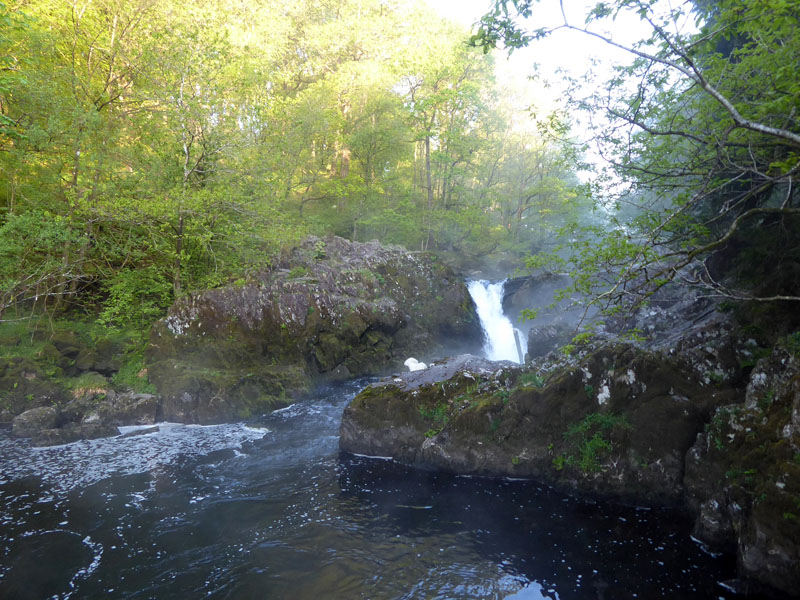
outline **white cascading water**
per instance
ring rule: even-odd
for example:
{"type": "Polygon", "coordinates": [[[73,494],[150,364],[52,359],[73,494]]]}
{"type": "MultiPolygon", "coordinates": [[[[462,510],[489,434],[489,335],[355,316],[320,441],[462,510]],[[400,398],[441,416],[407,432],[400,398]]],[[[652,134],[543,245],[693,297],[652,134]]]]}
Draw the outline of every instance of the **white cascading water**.
{"type": "Polygon", "coordinates": [[[475,303],[485,338],[484,353],[489,360],[508,360],[519,364],[520,360],[514,334],[514,328],[511,322],[503,313],[502,305],[503,293],[505,281],[494,283],[482,280],[473,280],[468,283],[468,290],[475,303]]]}

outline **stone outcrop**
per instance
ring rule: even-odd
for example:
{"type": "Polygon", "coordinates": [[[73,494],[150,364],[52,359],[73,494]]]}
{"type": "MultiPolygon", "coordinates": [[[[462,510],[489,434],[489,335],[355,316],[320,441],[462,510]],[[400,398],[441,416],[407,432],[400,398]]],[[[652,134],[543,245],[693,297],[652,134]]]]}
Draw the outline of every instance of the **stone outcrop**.
{"type": "Polygon", "coordinates": [[[792,595],[800,591],[800,360],[785,349],[778,348],[770,356],[760,360],[751,372],[744,400],[718,407],[705,429],[687,454],[685,482],[688,502],[697,515],[694,536],[714,550],[736,552],[742,573],[792,595]]]}
{"type": "MultiPolygon", "coordinates": [[[[57,410],[58,423],[29,435],[37,444],[94,437],[101,429],[111,436],[116,425],[145,425],[157,419],[206,424],[240,420],[289,404],[318,382],[385,373],[412,355],[425,360],[480,346],[482,338],[475,307],[460,277],[433,256],[371,242],[362,244],[333,237],[324,239],[311,238],[287,254],[272,270],[253,276],[248,282],[182,297],[153,328],[147,353],[147,368],[140,370],[158,390],[158,396],[113,393],[111,379],[122,367],[129,341],[121,336],[92,339],[84,332],[33,326],[30,333],[38,349],[23,358],[0,358],[0,423],[9,423],[29,409],[47,405],[57,410]]],[[[19,336],[6,336],[1,342],[10,347],[23,343],[19,336]]]]}
{"type": "Polygon", "coordinates": [[[40,431],[46,429],[52,429],[57,426],[59,414],[56,408],[51,406],[33,408],[26,411],[15,417],[12,423],[12,435],[19,437],[31,437],[40,431]]]}
{"type": "MultiPolygon", "coordinates": [[[[513,323],[521,323],[520,318],[524,310],[534,307],[541,307],[538,311],[537,320],[530,323],[540,325],[544,323],[548,324],[553,320],[562,317],[569,307],[570,303],[568,299],[559,302],[554,306],[550,306],[557,291],[568,287],[571,282],[568,276],[556,273],[544,272],[532,276],[512,278],[505,282],[502,306],[504,313],[513,323]]],[[[581,311],[576,309],[575,319],[570,319],[575,322],[581,311]]]]}
{"type": "Polygon", "coordinates": [[[574,327],[562,322],[555,321],[549,324],[533,326],[528,332],[526,360],[531,361],[537,359],[546,355],[550,352],[568,343],[572,338],[575,332],[574,327]]]}
{"type": "MultiPolygon", "coordinates": [[[[30,409],[43,406],[62,407],[72,402],[70,388],[82,385],[82,378],[101,382],[105,388],[109,378],[120,370],[127,340],[109,338],[91,339],[86,335],[80,336],[71,331],[59,330],[55,332],[44,326],[33,326],[28,334],[35,342],[37,352],[31,352],[31,348],[19,349],[24,356],[0,357],[0,423],[9,423],[17,416],[30,409]]],[[[9,336],[0,341],[6,350],[25,344],[19,336],[9,336]]]]}
{"type": "Polygon", "coordinates": [[[425,468],[437,467],[452,470],[449,466],[431,460],[424,454],[432,445],[427,441],[441,432],[451,419],[461,399],[461,392],[467,390],[476,395],[480,388],[502,388],[505,381],[516,368],[513,363],[505,361],[495,362],[471,355],[460,355],[432,365],[427,370],[403,373],[369,386],[345,409],[340,430],[340,446],[344,451],[375,456],[390,456],[403,463],[425,468]]]}
{"type": "Polygon", "coordinates": [[[21,438],[30,438],[32,444],[38,446],[49,446],[69,443],[84,439],[92,439],[119,435],[118,426],[132,426],[151,425],[156,422],[159,405],[156,395],[130,392],[117,393],[110,389],[97,389],[75,391],[73,400],[60,406],[43,406],[30,409],[14,417],[12,424],[12,435],[21,438]]]}
{"type": "Polygon", "coordinates": [[[450,269],[427,254],[410,253],[400,247],[384,247],[376,242],[359,243],[333,237],[324,239],[310,238],[268,273],[263,273],[244,285],[221,288],[183,297],[170,310],[168,316],[153,327],[147,354],[149,378],[163,398],[163,416],[167,419],[206,423],[242,418],[287,404],[314,381],[382,373],[400,364],[409,356],[426,357],[444,352],[443,346],[479,347],[482,338],[473,303],[463,283],[450,269]]]}
{"type": "Polygon", "coordinates": [[[648,505],[678,505],[682,500],[683,459],[713,408],[731,397],[721,390],[707,389],[697,377],[683,373],[680,363],[666,355],[644,351],[627,344],[610,344],[591,350],[571,364],[551,365],[549,372],[526,371],[508,364],[487,363],[476,369],[473,361],[463,361],[455,372],[447,362],[429,369],[425,385],[414,385],[415,374],[404,374],[364,389],[344,412],[340,443],[343,450],[363,454],[390,456],[406,464],[467,474],[534,478],[563,490],[590,493],[648,505]]]}
{"type": "Polygon", "coordinates": [[[390,457],[409,465],[458,473],[532,478],[558,489],[648,506],[678,506],[695,517],[694,537],[712,550],[736,553],[742,579],[738,589],[757,590],[762,586],[794,596],[800,588],[800,332],[786,337],[773,351],[762,346],[724,310],[707,300],[684,297],[664,306],[654,303],[632,319],[638,331],[649,334],[646,346],[604,332],[593,341],[577,345],[571,355],[554,352],[522,368],[488,364],[475,372],[467,360],[457,372],[435,366],[421,385],[412,385],[414,373],[399,375],[364,389],[343,413],[341,448],[349,452],[390,457]]]}
{"type": "Polygon", "coordinates": [[[10,422],[14,417],[31,408],[54,405],[63,402],[66,397],[66,392],[63,387],[47,377],[43,370],[43,366],[30,358],[14,357],[16,358],[0,359],[0,396],[2,400],[0,407],[0,422],[10,422]]]}

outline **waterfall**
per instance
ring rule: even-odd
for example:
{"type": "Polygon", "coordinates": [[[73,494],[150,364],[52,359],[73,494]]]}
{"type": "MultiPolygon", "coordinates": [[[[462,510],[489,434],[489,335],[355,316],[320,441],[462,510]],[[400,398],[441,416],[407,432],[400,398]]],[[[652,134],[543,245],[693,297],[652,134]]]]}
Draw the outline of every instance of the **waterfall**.
{"type": "Polygon", "coordinates": [[[485,337],[484,352],[487,358],[491,360],[509,360],[517,363],[521,362],[515,339],[515,330],[511,322],[503,313],[502,305],[503,293],[505,281],[496,283],[480,280],[468,281],[468,290],[477,307],[477,311],[485,337]]]}

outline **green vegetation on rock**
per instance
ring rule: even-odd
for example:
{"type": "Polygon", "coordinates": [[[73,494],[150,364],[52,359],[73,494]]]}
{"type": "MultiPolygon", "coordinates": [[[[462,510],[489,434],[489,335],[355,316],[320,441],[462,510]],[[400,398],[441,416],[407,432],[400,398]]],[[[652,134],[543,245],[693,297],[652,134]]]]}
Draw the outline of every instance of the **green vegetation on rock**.
{"type": "Polygon", "coordinates": [[[567,466],[575,466],[585,473],[594,473],[603,470],[603,462],[611,453],[614,448],[614,437],[631,427],[626,418],[616,414],[595,412],[588,414],[580,421],[570,426],[564,433],[564,437],[569,449],[552,460],[556,469],[560,470],[567,466]]]}
{"type": "Polygon", "coordinates": [[[0,396],[0,409],[4,422],[30,408],[49,405],[62,406],[89,390],[97,390],[97,394],[104,394],[106,390],[152,392],[143,363],[144,341],[136,330],[108,328],[96,319],[44,318],[40,315],[27,315],[18,313],[10,320],[0,323],[0,396]]]}

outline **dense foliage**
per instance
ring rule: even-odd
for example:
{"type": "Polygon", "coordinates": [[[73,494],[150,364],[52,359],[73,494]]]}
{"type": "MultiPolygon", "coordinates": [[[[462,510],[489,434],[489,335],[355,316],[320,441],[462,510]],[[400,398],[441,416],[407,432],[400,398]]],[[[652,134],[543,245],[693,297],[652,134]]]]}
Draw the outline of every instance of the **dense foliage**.
{"type": "Polygon", "coordinates": [[[520,118],[494,83],[491,58],[465,45],[466,34],[417,4],[371,0],[290,1],[286,0],[8,0],[0,5],[0,312],[31,306],[49,311],[78,306],[100,309],[105,322],[146,325],[185,290],[211,287],[246,277],[255,270],[268,268],[283,249],[308,233],[335,234],[362,241],[375,238],[411,248],[447,252],[467,259],[502,250],[529,252],[541,246],[552,228],[561,224],[580,199],[571,146],[557,143],[534,123],[517,128],[520,118]]]}
{"type": "MultiPolygon", "coordinates": [[[[571,261],[576,273],[576,287],[605,307],[637,305],[668,282],[677,280],[702,286],[712,295],[770,303],[794,303],[800,300],[797,265],[800,258],[800,194],[795,184],[800,168],[800,83],[795,75],[800,54],[800,4],[795,0],[660,2],[653,0],[620,0],[598,3],[580,25],[570,21],[562,10],[563,22],[554,28],[526,29],[526,19],[536,22],[537,9],[533,0],[498,0],[493,11],[484,17],[474,42],[487,48],[503,43],[516,49],[563,30],[577,31],[627,51],[633,61],[605,81],[577,80],[570,95],[571,107],[593,115],[596,150],[608,163],[608,172],[596,180],[595,195],[611,216],[614,227],[574,233],[571,261]],[[625,46],[605,32],[605,23],[627,12],[637,16],[650,34],[636,44],[625,46]]],[[[527,262],[532,267],[547,263],[547,257],[537,256],[527,262]]]]}

